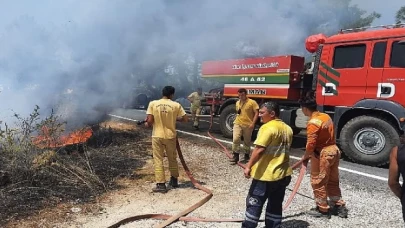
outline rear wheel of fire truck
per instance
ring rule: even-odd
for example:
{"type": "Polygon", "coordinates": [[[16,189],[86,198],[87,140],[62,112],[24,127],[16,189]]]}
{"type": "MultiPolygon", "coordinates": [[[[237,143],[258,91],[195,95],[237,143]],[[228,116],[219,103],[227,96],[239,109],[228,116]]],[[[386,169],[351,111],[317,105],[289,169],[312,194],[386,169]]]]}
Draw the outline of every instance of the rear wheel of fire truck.
{"type": "Polygon", "coordinates": [[[347,122],[344,126],[341,132],[341,147],[345,155],[354,161],[361,164],[373,166],[378,166],[386,164],[389,162],[389,155],[392,148],[399,143],[398,133],[394,126],[387,120],[382,117],[366,116],[358,116],[347,122]]]}
{"type": "Polygon", "coordinates": [[[235,104],[231,104],[231,105],[226,106],[222,111],[220,115],[219,122],[220,120],[220,129],[225,138],[232,138],[233,136],[233,123],[236,117],[236,109],[235,104]]]}
{"type": "Polygon", "coordinates": [[[200,110],[200,115],[206,115],[207,113],[207,108],[204,106],[202,106],[200,110]]]}
{"type": "Polygon", "coordinates": [[[137,97],[137,102],[139,106],[140,109],[147,109],[148,102],[148,98],[146,94],[139,94],[137,97]]]}

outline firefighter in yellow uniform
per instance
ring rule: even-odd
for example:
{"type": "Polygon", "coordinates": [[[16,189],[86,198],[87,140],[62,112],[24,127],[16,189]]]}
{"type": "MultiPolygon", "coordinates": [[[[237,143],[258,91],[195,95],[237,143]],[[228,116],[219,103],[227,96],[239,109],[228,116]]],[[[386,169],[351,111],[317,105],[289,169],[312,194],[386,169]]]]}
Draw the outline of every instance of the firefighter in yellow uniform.
{"type": "Polygon", "coordinates": [[[253,179],[246,200],[246,205],[245,220],[242,224],[242,228],[250,228],[257,227],[259,219],[261,216],[263,206],[267,200],[265,219],[265,223],[266,227],[280,227],[282,220],[282,205],[285,195],[286,188],[291,182],[292,169],[289,163],[289,155],[293,137],[293,132],[291,128],[279,118],[280,111],[279,104],[272,102],[267,102],[260,108],[260,117],[263,124],[259,130],[257,138],[254,142],[255,146],[250,160],[246,166],[244,173],[245,177],[253,179]]]}
{"type": "Polygon", "coordinates": [[[193,123],[193,127],[196,129],[200,128],[199,127],[199,119],[198,115],[202,114],[201,113],[201,108],[202,92],[202,88],[198,88],[197,91],[190,94],[187,99],[191,102],[190,112],[191,112],[193,123]]]}
{"type": "Polygon", "coordinates": [[[171,100],[175,92],[175,88],[171,86],[167,86],[163,88],[162,93],[163,97],[159,100],[151,101],[146,112],[147,116],[145,126],[153,126],[152,137],[152,146],[156,186],[153,190],[155,192],[167,193],[165,181],[165,172],[163,162],[164,152],[165,150],[169,163],[169,169],[171,176],[169,184],[174,188],[178,187],[178,179],[179,175],[176,148],[176,120],[179,121],[187,122],[188,118],[182,106],[178,103],[171,100]]]}
{"type": "Polygon", "coordinates": [[[241,87],[238,91],[239,100],[236,103],[236,108],[237,116],[235,119],[233,129],[233,143],[232,148],[233,152],[233,156],[230,160],[231,164],[236,164],[239,160],[239,155],[240,153],[244,154],[244,162],[247,162],[249,160],[250,154],[251,139],[254,128],[258,118],[259,105],[256,101],[247,97],[247,90],[241,87]],[[240,148],[241,140],[242,135],[243,137],[243,149],[240,148]]]}
{"type": "Polygon", "coordinates": [[[312,98],[308,97],[300,101],[303,113],[310,118],[307,125],[307,138],[306,151],[303,159],[310,158],[311,164],[311,183],[315,199],[316,207],[307,214],[317,217],[325,217],[330,218],[333,214],[343,218],[347,218],[348,211],[345,205],[346,204],[341,195],[341,190],[339,184],[339,171],[338,169],[341,152],[337,146],[335,138],[334,125],[329,115],[318,111],[316,101],[312,98]],[[328,196],[333,207],[331,209],[327,200],[328,196]]]}

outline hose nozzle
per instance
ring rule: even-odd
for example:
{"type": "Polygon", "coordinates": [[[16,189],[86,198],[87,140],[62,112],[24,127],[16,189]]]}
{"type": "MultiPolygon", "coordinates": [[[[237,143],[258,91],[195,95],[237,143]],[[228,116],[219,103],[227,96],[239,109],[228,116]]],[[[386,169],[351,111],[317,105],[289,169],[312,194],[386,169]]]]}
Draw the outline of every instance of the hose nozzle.
{"type": "Polygon", "coordinates": [[[145,121],[147,120],[140,120],[142,121],[137,121],[137,125],[141,125],[147,122],[145,121]]]}

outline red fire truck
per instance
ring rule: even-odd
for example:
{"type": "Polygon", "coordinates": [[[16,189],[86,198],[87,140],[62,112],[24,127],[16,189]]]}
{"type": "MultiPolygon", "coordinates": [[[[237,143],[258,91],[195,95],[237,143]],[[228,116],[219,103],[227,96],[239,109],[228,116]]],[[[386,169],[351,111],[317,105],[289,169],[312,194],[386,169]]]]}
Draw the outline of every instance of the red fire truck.
{"type": "Polygon", "coordinates": [[[216,80],[225,84],[222,92],[215,96],[220,105],[215,111],[220,117],[220,127],[224,136],[231,138],[234,119],[236,115],[235,104],[237,100],[237,89],[246,88],[250,97],[256,100],[259,104],[269,100],[277,101],[282,107],[281,118],[293,128],[295,133],[299,133],[305,127],[306,123],[299,125],[297,119],[304,118],[297,102],[302,97],[311,93],[315,95],[320,111],[327,113],[333,118],[336,129],[336,137],[340,147],[345,154],[355,162],[372,166],[377,166],[388,163],[390,150],[395,145],[399,143],[399,135],[405,128],[405,28],[399,28],[395,26],[383,26],[385,27],[369,30],[363,28],[347,30],[343,30],[338,34],[328,37],[321,34],[311,36],[306,39],[306,49],[314,55],[313,61],[305,63],[304,57],[289,55],[268,57],[202,62],[202,78],[216,80]]]}

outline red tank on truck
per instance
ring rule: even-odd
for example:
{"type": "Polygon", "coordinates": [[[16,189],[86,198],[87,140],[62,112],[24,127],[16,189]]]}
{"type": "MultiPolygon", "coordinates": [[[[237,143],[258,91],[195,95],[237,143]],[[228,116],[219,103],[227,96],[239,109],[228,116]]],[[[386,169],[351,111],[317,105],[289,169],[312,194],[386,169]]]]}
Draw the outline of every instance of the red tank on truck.
{"type": "Polygon", "coordinates": [[[233,121],[236,115],[235,104],[237,100],[237,89],[246,87],[249,97],[254,99],[260,104],[270,100],[278,102],[282,108],[281,118],[294,129],[294,134],[299,134],[306,126],[307,119],[301,112],[298,100],[304,96],[315,95],[319,110],[330,115],[334,121],[336,132],[336,137],[340,148],[346,156],[358,163],[373,166],[380,166],[388,163],[391,148],[399,143],[399,136],[405,128],[405,27],[396,25],[389,26],[343,30],[337,34],[327,37],[322,34],[309,36],[306,40],[305,47],[312,55],[311,61],[305,63],[305,57],[292,55],[212,61],[205,61],[202,65],[202,77],[224,83],[223,89],[212,94],[207,94],[207,104],[215,103],[214,113],[219,116],[220,130],[225,137],[232,138],[233,121]]]}

